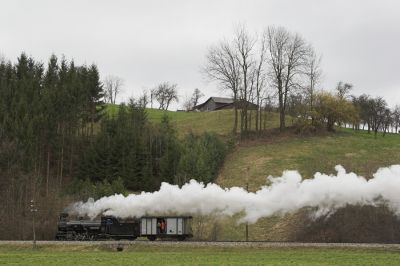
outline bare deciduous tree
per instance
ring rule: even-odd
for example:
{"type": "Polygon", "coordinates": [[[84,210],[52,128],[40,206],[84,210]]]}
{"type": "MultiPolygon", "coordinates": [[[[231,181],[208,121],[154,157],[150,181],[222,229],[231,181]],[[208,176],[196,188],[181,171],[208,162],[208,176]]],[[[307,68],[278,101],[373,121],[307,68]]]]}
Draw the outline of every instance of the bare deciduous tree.
{"type": "Polygon", "coordinates": [[[268,63],[270,68],[270,76],[273,84],[277,91],[279,104],[280,124],[280,130],[282,131],[285,127],[285,114],[287,101],[290,90],[296,85],[296,79],[300,74],[306,62],[308,50],[305,42],[299,34],[293,34],[282,27],[267,27],[267,38],[269,53],[268,63]]]}
{"type": "Polygon", "coordinates": [[[196,88],[193,93],[191,99],[192,108],[196,106],[197,104],[198,106],[198,103],[199,99],[203,97],[205,95],[197,88],[196,88]]]}
{"type": "Polygon", "coordinates": [[[192,98],[188,97],[186,97],[183,102],[183,105],[182,106],[185,111],[191,111],[193,109],[192,98]]]}
{"type": "Polygon", "coordinates": [[[177,90],[177,84],[171,84],[168,82],[164,82],[160,84],[156,87],[156,88],[152,90],[152,95],[154,92],[154,97],[159,103],[159,109],[167,110],[171,103],[175,101],[178,102],[179,100],[177,90]]]}
{"type": "Polygon", "coordinates": [[[107,102],[114,104],[116,103],[116,99],[118,95],[122,90],[124,83],[123,79],[119,77],[115,76],[107,76],[104,81],[104,96],[107,102]]]}
{"type": "Polygon", "coordinates": [[[371,114],[372,128],[374,132],[375,138],[376,138],[378,130],[383,127],[385,120],[387,108],[387,104],[385,100],[381,97],[378,97],[374,99],[369,100],[371,101],[370,107],[371,109],[371,114]]]}
{"type": "Polygon", "coordinates": [[[145,89],[140,97],[139,96],[138,102],[139,106],[143,107],[141,108],[146,108],[149,102],[149,98],[148,93],[145,89]]]}
{"type": "Polygon", "coordinates": [[[218,82],[223,90],[228,90],[232,93],[234,104],[234,124],[232,131],[235,135],[237,131],[238,117],[238,110],[237,106],[238,100],[238,94],[240,83],[240,66],[237,61],[237,53],[235,49],[228,43],[224,41],[219,44],[219,45],[211,47],[208,51],[206,58],[207,62],[204,68],[204,72],[210,80],[218,82]]]}
{"type": "Polygon", "coordinates": [[[399,130],[400,124],[400,105],[396,105],[393,111],[393,128],[395,129],[395,133],[399,133],[398,128],[399,130]]]}
{"type": "Polygon", "coordinates": [[[348,95],[351,90],[353,86],[354,85],[347,83],[343,83],[341,80],[337,85],[336,89],[337,93],[340,98],[344,98],[348,97],[348,95]]]}
{"type": "Polygon", "coordinates": [[[383,120],[382,125],[381,127],[383,132],[383,136],[385,136],[387,131],[388,133],[393,122],[393,118],[391,110],[388,108],[386,108],[384,112],[382,120],[383,120]]]}
{"type": "Polygon", "coordinates": [[[204,96],[204,95],[197,87],[193,92],[191,96],[190,97],[186,97],[183,103],[183,106],[184,110],[189,111],[193,110],[196,105],[197,107],[200,98],[204,96]]]}
{"type": "Polygon", "coordinates": [[[267,54],[267,33],[268,32],[264,31],[260,43],[259,53],[254,65],[253,72],[254,72],[253,76],[255,80],[254,84],[255,94],[255,98],[257,107],[256,118],[256,125],[255,123],[256,130],[261,130],[262,117],[261,113],[262,107],[261,108],[262,102],[262,92],[265,87],[266,83],[266,74],[264,70],[264,66],[267,54]]]}
{"type": "MultiPolygon", "coordinates": [[[[354,106],[357,108],[359,115],[360,124],[362,124],[362,129],[364,130],[366,125],[367,125],[367,129],[369,134],[371,129],[372,123],[371,118],[372,100],[370,96],[365,94],[363,94],[359,96],[354,96],[352,101],[354,106]]],[[[359,129],[359,126],[357,124],[356,129],[359,129]]]]}
{"type": "Polygon", "coordinates": [[[251,79],[251,70],[254,64],[254,59],[253,61],[252,54],[253,48],[255,44],[255,40],[248,32],[244,25],[237,27],[234,43],[237,51],[236,56],[236,61],[237,60],[241,70],[241,85],[239,88],[240,103],[241,117],[241,133],[246,132],[248,128],[248,101],[250,97],[252,89],[252,85],[254,85],[254,80],[251,79]]]}
{"type": "Polygon", "coordinates": [[[318,56],[315,51],[313,47],[309,46],[309,52],[308,56],[304,70],[304,74],[306,77],[307,81],[305,89],[307,95],[309,108],[309,111],[313,112],[313,107],[315,95],[316,87],[321,80],[322,73],[321,66],[321,56],[318,56]]]}

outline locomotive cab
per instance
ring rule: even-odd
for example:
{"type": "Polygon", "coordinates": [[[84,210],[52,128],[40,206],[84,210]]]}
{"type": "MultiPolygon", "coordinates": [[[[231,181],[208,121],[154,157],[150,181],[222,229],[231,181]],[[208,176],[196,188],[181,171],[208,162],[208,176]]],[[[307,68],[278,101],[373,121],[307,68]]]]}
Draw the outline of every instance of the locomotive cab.
{"type": "Polygon", "coordinates": [[[101,232],[106,238],[121,239],[136,239],[140,233],[139,230],[140,226],[139,224],[139,220],[135,219],[118,219],[113,216],[102,216],[101,219],[101,232]]]}

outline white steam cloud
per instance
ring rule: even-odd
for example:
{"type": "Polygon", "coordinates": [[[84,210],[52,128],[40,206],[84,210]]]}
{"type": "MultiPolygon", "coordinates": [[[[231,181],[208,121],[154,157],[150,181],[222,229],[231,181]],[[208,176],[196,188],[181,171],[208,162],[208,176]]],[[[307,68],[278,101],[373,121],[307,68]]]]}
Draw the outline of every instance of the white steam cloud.
{"type": "Polygon", "coordinates": [[[216,213],[229,216],[239,213],[244,213],[241,222],[255,222],[260,218],[282,213],[292,212],[305,207],[310,207],[316,209],[316,215],[326,214],[348,204],[375,205],[384,201],[396,214],[400,214],[400,165],[395,165],[385,168],[381,168],[368,180],[353,173],[347,173],[343,167],[339,165],[335,167],[337,175],[328,175],[317,172],[312,179],[303,179],[297,171],[284,171],[282,177],[268,177],[270,185],[261,187],[257,192],[248,192],[241,187],[223,188],[215,184],[204,185],[193,180],[181,187],[162,182],[160,190],[152,193],[146,192],[137,195],[133,194],[125,196],[118,194],[96,200],[90,199],[86,202],[79,202],[74,204],[74,211],[81,215],[86,215],[93,218],[100,214],[113,215],[121,218],[136,217],[147,215],[165,215],[169,214],[190,215],[204,215],[216,213]]]}

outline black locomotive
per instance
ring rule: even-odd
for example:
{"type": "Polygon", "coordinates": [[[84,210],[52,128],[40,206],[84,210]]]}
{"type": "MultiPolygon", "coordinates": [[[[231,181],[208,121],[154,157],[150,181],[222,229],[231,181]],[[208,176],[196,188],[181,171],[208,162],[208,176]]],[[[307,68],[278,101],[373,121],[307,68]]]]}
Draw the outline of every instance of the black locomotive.
{"type": "Polygon", "coordinates": [[[184,240],[192,236],[191,222],[192,216],[149,216],[138,218],[124,219],[120,219],[113,216],[103,216],[98,220],[85,219],[81,218],[70,220],[67,213],[61,213],[58,225],[58,230],[56,236],[57,241],[58,240],[84,241],[113,239],[117,240],[122,239],[134,240],[138,237],[146,237],[153,242],[156,238],[165,239],[169,239],[184,240]]]}

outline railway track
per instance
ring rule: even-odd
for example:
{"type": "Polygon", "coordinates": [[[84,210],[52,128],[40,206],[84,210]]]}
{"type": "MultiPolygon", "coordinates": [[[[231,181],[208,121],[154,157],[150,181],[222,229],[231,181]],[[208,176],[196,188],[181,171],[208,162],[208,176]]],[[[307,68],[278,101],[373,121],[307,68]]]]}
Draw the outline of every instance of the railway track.
{"type": "MultiPolygon", "coordinates": [[[[38,241],[36,242],[38,246],[95,246],[106,246],[111,247],[124,246],[137,246],[141,245],[148,246],[178,246],[201,247],[243,247],[266,248],[280,248],[278,247],[287,248],[351,248],[374,249],[385,249],[400,250],[400,244],[363,243],[310,243],[288,242],[278,242],[256,241],[199,241],[153,241],[141,240],[129,241],[122,240],[118,241],[38,241]]],[[[32,241],[0,241],[0,246],[3,245],[28,246],[32,245],[32,241]]]]}

